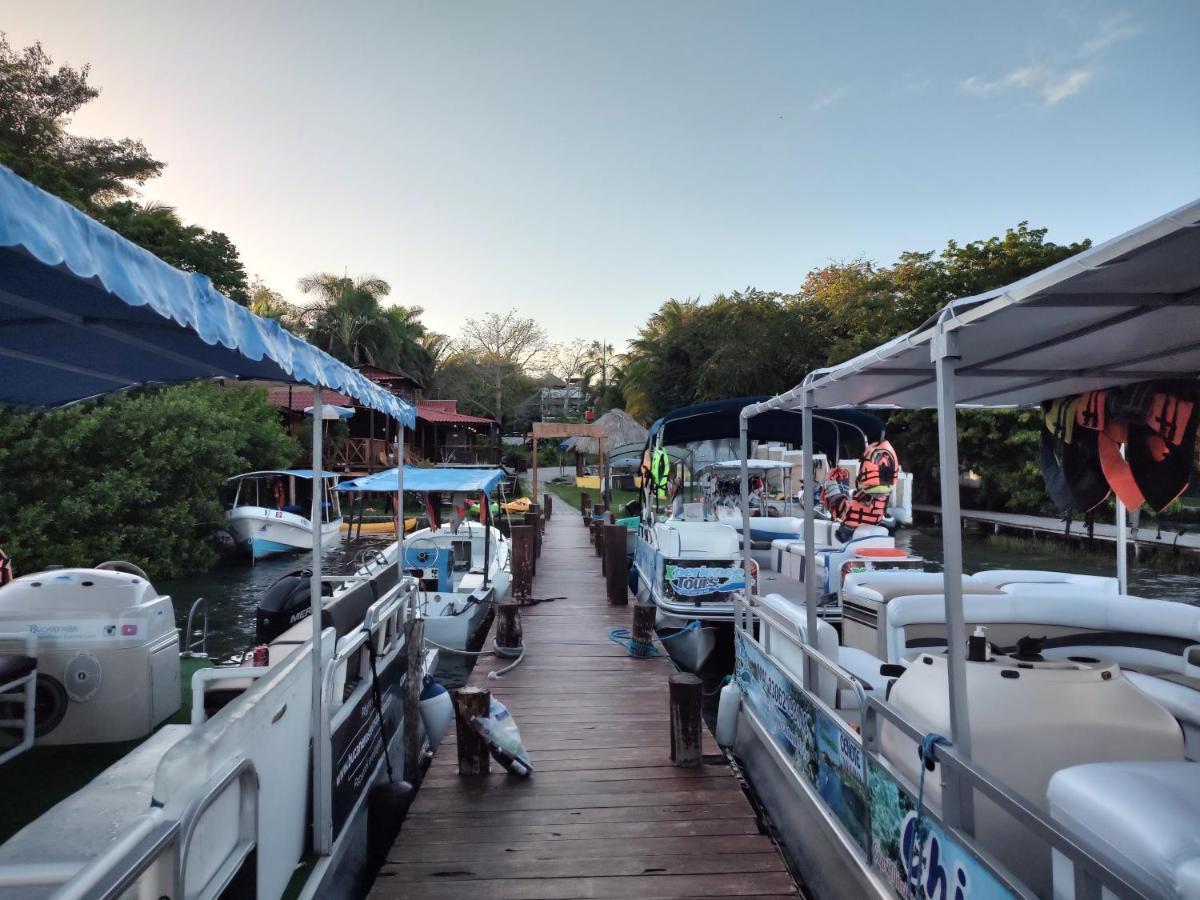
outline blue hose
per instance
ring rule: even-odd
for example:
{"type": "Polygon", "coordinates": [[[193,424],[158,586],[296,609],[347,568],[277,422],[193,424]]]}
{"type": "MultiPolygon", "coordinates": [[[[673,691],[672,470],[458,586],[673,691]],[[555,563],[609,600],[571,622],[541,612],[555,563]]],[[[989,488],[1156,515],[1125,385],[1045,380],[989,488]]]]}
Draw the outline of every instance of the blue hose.
{"type": "Polygon", "coordinates": [[[914,837],[912,850],[916,855],[916,864],[910,859],[905,861],[908,888],[907,895],[910,900],[914,897],[914,885],[918,890],[924,875],[924,865],[925,859],[923,849],[925,841],[925,811],[923,796],[926,772],[931,770],[937,761],[935,747],[939,745],[950,745],[949,740],[940,734],[931,732],[924,735],[919,748],[919,755],[921,764],[917,798],[917,819],[914,829],[914,837]],[[910,874],[913,868],[917,869],[915,880],[910,874]]]}
{"type": "MultiPolygon", "coordinates": [[[[662,655],[651,645],[644,648],[637,648],[632,638],[631,629],[623,627],[611,628],[607,635],[610,640],[626,648],[631,657],[639,659],[650,659],[662,655]],[[643,652],[634,652],[639,649],[643,652]]],[[[664,643],[685,633],[700,629],[701,623],[697,620],[693,620],[684,628],[674,634],[659,638],[660,642],[664,643]]]]}

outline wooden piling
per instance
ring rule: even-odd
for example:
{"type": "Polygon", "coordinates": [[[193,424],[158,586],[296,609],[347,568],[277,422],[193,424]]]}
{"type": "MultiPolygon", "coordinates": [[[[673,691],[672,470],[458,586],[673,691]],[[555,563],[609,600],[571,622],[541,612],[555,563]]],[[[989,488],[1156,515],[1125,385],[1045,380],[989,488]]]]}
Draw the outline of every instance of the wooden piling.
{"type": "Polygon", "coordinates": [[[525,527],[529,528],[529,536],[530,544],[529,548],[530,566],[531,575],[536,577],[537,569],[537,562],[538,526],[536,514],[530,513],[525,513],[522,518],[525,527]]]}
{"type": "Polygon", "coordinates": [[[416,615],[414,609],[412,616],[404,625],[406,655],[406,682],[403,695],[404,747],[404,778],[411,780],[420,769],[421,738],[420,717],[420,695],[423,689],[424,639],[424,618],[416,615]]]}
{"type": "Polygon", "coordinates": [[[496,605],[496,622],[494,643],[496,652],[501,656],[514,657],[519,655],[523,646],[523,632],[519,608],[519,604],[515,602],[505,602],[496,605]]]}
{"type": "Polygon", "coordinates": [[[672,763],[678,767],[699,766],[702,762],[702,740],[703,734],[702,711],[702,680],[694,674],[677,672],[669,676],[671,757],[672,763]]]}
{"type": "Polygon", "coordinates": [[[654,629],[656,614],[656,605],[647,603],[635,602],[633,608],[630,655],[640,658],[646,658],[653,654],[654,629]]]}
{"type": "Polygon", "coordinates": [[[552,516],[553,503],[553,499],[551,494],[547,492],[542,495],[543,499],[542,500],[543,516],[546,521],[550,520],[552,516]]]}
{"type": "Polygon", "coordinates": [[[628,601],[628,572],[626,548],[627,542],[627,530],[623,525],[601,525],[603,549],[603,571],[605,575],[608,603],[612,605],[625,605],[628,601]]]}
{"type": "Polygon", "coordinates": [[[486,742],[470,722],[474,716],[488,717],[490,709],[490,690],[476,687],[464,687],[454,692],[456,736],[459,776],[469,776],[488,775],[490,771],[490,753],[486,742]]]}
{"type": "MultiPolygon", "coordinates": [[[[535,560],[541,557],[541,536],[542,525],[540,513],[535,507],[531,507],[530,511],[524,514],[524,523],[533,527],[534,531],[534,552],[535,560]]],[[[536,574],[536,563],[535,565],[535,576],[536,574]]]]}
{"type": "Polygon", "coordinates": [[[586,492],[581,492],[580,497],[580,505],[581,515],[585,524],[586,524],[590,517],[591,497],[590,493],[586,492]]]}
{"type": "Polygon", "coordinates": [[[513,525],[510,529],[512,563],[512,597],[517,600],[529,600],[532,596],[533,567],[532,566],[533,542],[532,527],[527,525],[513,525]]]}

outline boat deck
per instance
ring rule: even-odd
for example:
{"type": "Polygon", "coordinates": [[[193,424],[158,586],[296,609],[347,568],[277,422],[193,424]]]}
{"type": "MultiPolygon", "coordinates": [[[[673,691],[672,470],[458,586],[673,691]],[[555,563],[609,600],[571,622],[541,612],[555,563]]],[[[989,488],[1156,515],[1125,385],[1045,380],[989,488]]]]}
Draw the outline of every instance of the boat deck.
{"type": "Polygon", "coordinates": [[[670,765],[667,678],[674,670],[668,659],[633,660],[607,636],[610,628],[630,626],[631,608],[607,605],[600,565],[577,513],[565,506],[548,522],[534,585],[534,597],[558,599],[522,609],[526,662],[501,679],[489,681],[486,674],[510,661],[485,658],[476,668],[470,684],[488,688],[511,709],[536,770],[529,780],[509,776],[493,761],[491,776],[459,777],[452,729],[441,747],[396,842],[369,895],[374,900],[401,898],[515,898],[795,896],[796,886],[772,840],[760,832],[757,816],[736,778],[706,733],[706,765],[684,769],[670,765]]]}

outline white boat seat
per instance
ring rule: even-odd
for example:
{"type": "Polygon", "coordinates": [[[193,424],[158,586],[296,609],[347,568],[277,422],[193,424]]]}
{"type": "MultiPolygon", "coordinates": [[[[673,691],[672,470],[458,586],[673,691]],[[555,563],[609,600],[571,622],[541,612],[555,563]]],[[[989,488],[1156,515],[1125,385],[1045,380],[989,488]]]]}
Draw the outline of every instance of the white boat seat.
{"type": "Polygon", "coordinates": [[[881,666],[886,665],[885,661],[863,650],[852,647],[842,646],[838,648],[837,657],[838,664],[855,678],[862,686],[868,695],[875,694],[883,697],[888,677],[881,673],[881,666]]]}
{"type": "Polygon", "coordinates": [[[457,593],[471,593],[477,590],[482,590],[484,586],[484,576],[480,573],[469,572],[464,574],[460,579],[457,586],[457,593]]]}
{"type": "Polygon", "coordinates": [[[1194,679],[1182,678],[1178,680],[1149,673],[1145,673],[1123,668],[1123,672],[1128,680],[1162,706],[1178,720],[1183,730],[1185,741],[1185,754],[1189,759],[1200,760],[1200,683],[1194,679]]]}
{"type": "Polygon", "coordinates": [[[729,525],[713,522],[689,522],[673,520],[665,523],[657,523],[654,527],[658,546],[664,557],[671,559],[685,558],[712,559],[736,559],[740,553],[740,541],[737,531],[729,525]]]}
{"type": "Polygon", "coordinates": [[[1089,588],[1098,593],[1117,595],[1119,591],[1117,578],[1041,570],[1021,570],[999,569],[980,571],[969,577],[978,585],[1002,589],[1015,584],[1062,584],[1089,588]]]}
{"type": "Polygon", "coordinates": [[[85,786],[58,803],[37,819],[24,827],[0,847],[0,864],[74,862],[86,862],[98,856],[124,835],[138,817],[150,811],[155,775],[161,760],[167,751],[192,731],[188,725],[166,725],[126,756],[105,770],[85,786]]]}
{"type": "MultiPolygon", "coordinates": [[[[1047,794],[1051,818],[1067,827],[1100,858],[1116,860],[1118,868],[1135,874],[1147,885],[1153,897],[1200,898],[1200,829],[1195,828],[1200,807],[1200,764],[1193,762],[1096,762],[1057,771],[1050,779],[1047,794]]],[[[1053,866],[1054,897],[1074,897],[1073,867],[1068,859],[1055,852],[1053,866]]]]}

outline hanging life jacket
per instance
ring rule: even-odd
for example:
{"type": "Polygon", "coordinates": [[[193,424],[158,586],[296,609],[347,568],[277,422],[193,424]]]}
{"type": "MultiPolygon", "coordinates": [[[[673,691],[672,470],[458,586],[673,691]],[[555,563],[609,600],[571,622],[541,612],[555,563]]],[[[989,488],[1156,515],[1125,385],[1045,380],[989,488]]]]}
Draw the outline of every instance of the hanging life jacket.
{"type": "Polygon", "coordinates": [[[860,467],[855,483],[856,490],[882,495],[890,494],[900,470],[897,454],[888,440],[884,439],[867,446],[862,455],[860,467]]]}
{"type": "Polygon", "coordinates": [[[670,475],[670,460],[666,450],[660,447],[654,450],[651,457],[650,472],[651,484],[659,499],[667,499],[667,491],[670,475]]]}
{"type": "Polygon", "coordinates": [[[857,528],[864,525],[878,525],[885,518],[889,494],[874,493],[858,490],[845,502],[844,513],[840,516],[841,524],[836,534],[838,540],[844,542],[850,539],[857,528]]]}

